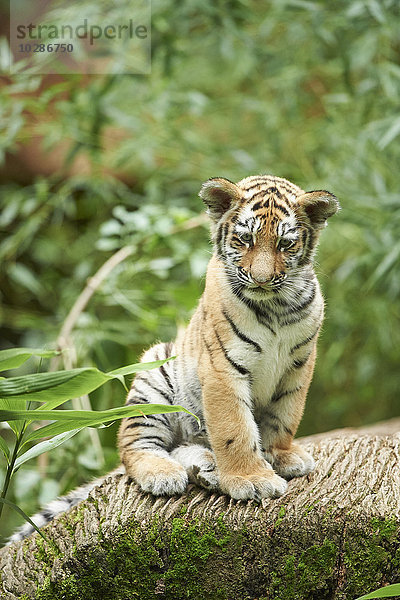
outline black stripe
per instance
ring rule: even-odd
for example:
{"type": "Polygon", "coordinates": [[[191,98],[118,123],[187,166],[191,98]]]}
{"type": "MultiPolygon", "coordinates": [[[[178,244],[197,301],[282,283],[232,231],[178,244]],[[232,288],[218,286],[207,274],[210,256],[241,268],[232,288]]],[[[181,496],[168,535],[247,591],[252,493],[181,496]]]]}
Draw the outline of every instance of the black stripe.
{"type": "Polygon", "coordinates": [[[299,369],[303,367],[306,364],[308,357],[307,358],[300,360],[295,360],[293,363],[292,367],[295,369],[299,369]]]}
{"type": "Polygon", "coordinates": [[[306,309],[314,300],[316,296],[316,286],[314,282],[312,290],[310,294],[301,304],[297,304],[292,307],[289,308],[279,315],[283,317],[296,313],[299,313],[306,309]]]}
{"type": "Polygon", "coordinates": [[[277,423],[271,423],[265,422],[265,419],[263,419],[262,423],[266,425],[269,425],[274,431],[278,432],[280,430],[278,429],[283,429],[286,433],[292,435],[293,437],[293,433],[287,426],[283,424],[282,420],[273,413],[269,411],[266,410],[264,414],[270,419],[276,422],[277,423]]]}
{"type": "Polygon", "coordinates": [[[228,223],[230,222],[225,222],[223,226],[223,234],[221,244],[222,242],[222,246],[225,246],[226,239],[228,234],[230,224],[228,223]]]}
{"type": "Polygon", "coordinates": [[[218,228],[216,235],[215,242],[216,245],[218,249],[220,249],[220,245],[222,238],[222,228],[221,224],[218,228]]]}
{"type": "Polygon", "coordinates": [[[170,394],[168,394],[162,390],[161,390],[147,380],[142,380],[141,382],[145,384],[157,393],[161,395],[169,404],[173,404],[173,403],[169,395],[170,394]]]}
{"type": "Polygon", "coordinates": [[[134,449],[137,451],[144,451],[142,450],[148,451],[152,451],[156,449],[157,448],[159,448],[166,451],[166,447],[164,446],[162,447],[154,443],[151,443],[151,444],[143,446],[140,446],[134,449]]]}
{"type": "Polygon", "coordinates": [[[260,345],[256,342],[247,337],[244,333],[239,330],[224,308],[222,312],[225,317],[229,323],[232,329],[237,336],[238,337],[245,342],[251,345],[255,348],[257,352],[262,352],[262,349],[260,345]]]}
{"type": "Polygon", "coordinates": [[[135,395],[134,397],[128,399],[126,403],[126,405],[137,404],[147,404],[149,403],[149,399],[145,397],[140,395],[138,396],[135,395]]]}
{"type": "Polygon", "coordinates": [[[264,318],[260,314],[256,313],[255,312],[258,322],[265,327],[275,336],[278,334],[275,331],[264,318]]]}
{"type": "MultiPolygon", "coordinates": [[[[155,415],[146,415],[146,420],[152,420],[163,423],[165,425],[168,427],[170,427],[170,423],[167,417],[163,414],[157,414],[155,415]]],[[[133,417],[131,418],[135,418],[137,417],[133,417]]]]}
{"type": "Polygon", "coordinates": [[[303,386],[299,386],[295,388],[294,389],[288,390],[274,394],[271,398],[271,402],[275,403],[277,402],[284,397],[299,391],[301,390],[303,386]]]}
{"type": "Polygon", "coordinates": [[[280,210],[282,212],[288,217],[290,216],[290,212],[288,211],[286,207],[279,203],[275,203],[276,208],[280,210]]]}
{"type": "Polygon", "coordinates": [[[290,354],[292,354],[297,350],[303,346],[308,344],[310,342],[315,338],[319,331],[320,327],[318,325],[318,327],[314,333],[290,349],[290,354]]]}
{"type": "Polygon", "coordinates": [[[138,442],[142,441],[148,443],[154,444],[160,446],[166,446],[166,442],[160,436],[156,435],[151,435],[153,436],[143,436],[136,440],[134,441],[138,442]]]}
{"type": "Polygon", "coordinates": [[[174,389],[170,378],[163,365],[159,367],[159,370],[162,375],[166,381],[169,388],[173,395],[174,393],[174,389]]]}
{"type": "MultiPolygon", "coordinates": [[[[48,509],[45,509],[39,513],[42,517],[46,519],[47,522],[51,520],[55,517],[57,513],[52,511],[48,509]]],[[[33,527],[32,530],[34,530],[33,527]]]]}
{"type": "Polygon", "coordinates": [[[144,425],[145,426],[158,426],[162,425],[168,428],[170,427],[170,423],[167,418],[164,414],[159,414],[155,415],[145,415],[147,416],[142,415],[134,416],[125,418],[126,421],[131,421],[134,423],[138,424],[134,426],[144,425]],[[144,419],[143,423],[138,421],[138,419],[144,419]],[[151,423],[151,421],[155,421],[155,423],[151,423]]]}
{"type": "Polygon", "coordinates": [[[292,367],[295,369],[299,369],[303,367],[307,362],[310,356],[312,351],[311,351],[302,359],[297,359],[293,361],[292,367]]]}
{"type": "Polygon", "coordinates": [[[262,419],[262,424],[268,426],[276,432],[278,432],[280,427],[282,424],[280,418],[278,417],[273,413],[267,410],[264,411],[265,418],[262,419]],[[271,423],[267,420],[271,420],[276,422],[275,423],[271,423]]]}
{"type": "Polygon", "coordinates": [[[241,374],[244,375],[250,375],[250,371],[238,364],[229,356],[227,351],[223,345],[222,341],[215,327],[216,326],[213,326],[214,332],[217,338],[219,344],[227,361],[241,374]]]}
{"type": "MultiPolygon", "coordinates": [[[[126,425],[126,429],[130,429],[138,427],[155,427],[155,425],[153,424],[141,421],[136,421],[138,422],[133,422],[126,425]]],[[[142,419],[144,418],[140,416],[137,417],[130,417],[133,419],[142,419]]]]}
{"type": "Polygon", "coordinates": [[[171,342],[166,342],[165,345],[166,358],[168,358],[172,356],[173,354],[174,346],[173,342],[169,341],[171,342]]]}
{"type": "Polygon", "coordinates": [[[215,365],[213,354],[213,351],[211,347],[208,343],[205,337],[204,333],[202,333],[202,340],[210,357],[210,359],[212,366],[216,372],[219,372],[215,365]]]}
{"type": "Polygon", "coordinates": [[[264,205],[262,201],[258,201],[252,206],[252,210],[255,211],[264,208],[264,205]]]}
{"type": "Polygon", "coordinates": [[[277,335],[275,331],[272,327],[267,321],[271,322],[271,319],[268,314],[262,311],[259,306],[249,299],[244,296],[240,290],[236,289],[237,284],[237,280],[236,280],[228,275],[228,278],[231,285],[231,289],[235,296],[245,304],[255,315],[259,323],[268,328],[271,333],[275,336],[277,335]]]}
{"type": "MultiPolygon", "coordinates": [[[[268,183],[265,179],[261,179],[251,183],[253,184],[245,189],[246,192],[250,191],[257,187],[264,185],[265,185],[268,183]]],[[[264,190],[260,190],[260,194],[262,191],[264,190]]]]}

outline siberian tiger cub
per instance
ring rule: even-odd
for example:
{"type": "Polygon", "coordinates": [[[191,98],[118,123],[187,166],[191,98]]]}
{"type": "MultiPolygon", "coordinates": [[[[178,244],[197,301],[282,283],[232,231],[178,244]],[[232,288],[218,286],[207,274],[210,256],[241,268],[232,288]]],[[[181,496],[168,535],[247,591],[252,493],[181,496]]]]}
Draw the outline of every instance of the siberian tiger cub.
{"type": "Polygon", "coordinates": [[[313,269],[313,259],[320,232],[325,226],[327,219],[338,211],[339,205],[334,195],[326,191],[306,192],[284,179],[267,175],[247,177],[235,184],[225,178],[212,178],[204,183],[199,194],[211,219],[211,234],[214,250],[207,272],[205,290],[187,328],[174,343],[158,344],[143,354],[142,360],[147,362],[177,356],[156,370],[140,372],[135,378],[127,400],[127,404],[158,403],[182,405],[200,418],[201,428],[192,417],[182,413],[127,418],[122,422],[119,433],[119,450],[126,472],[146,491],[156,495],[182,494],[190,480],[210,489],[217,489],[233,498],[243,500],[282,496],[286,489],[286,480],[308,474],[315,468],[312,456],[293,440],[301,418],[315,363],[317,338],[323,321],[324,306],[320,288],[313,269]]]}
{"type": "MultiPolygon", "coordinates": [[[[320,232],[325,226],[327,219],[338,211],[339,205],[334,195],[325,191],[306,192],[285,179],[269,176],[253,176],[234,183],[222,178],[213,178],[203,184],[200,193],[211,219],[211,233],[214,251],[207,273],[205,291],[185,332],[173,343],[158,344],[143,354],[142,360],[146,362],[178,356],[156,370],[140,372],[135,378],[127,400],[128,404],[153,403],[182,405],[200,418],[201,426],[185,412],[127,418],[122,422],[119,433],[119,448],[123,465],[114,471],[130,474],[142,489],[155,495],[183,494],[189,480],[209,489],[219,490],[236,499],[256,499],[281,496],[286,490],[286,479],[305,475],[314,469],[314,460],[293,439],[301,418],[315,362],[317,337],[323,320],[323,300],[313,268],[313,259],[320,232]]],[[[40,527],[82,501],[101,480],[95,480],[46,505],[32,520],[40,527]]],[[[16,543],[34,532],[33,527],[27,522],[9,539],[16,543]]]]}

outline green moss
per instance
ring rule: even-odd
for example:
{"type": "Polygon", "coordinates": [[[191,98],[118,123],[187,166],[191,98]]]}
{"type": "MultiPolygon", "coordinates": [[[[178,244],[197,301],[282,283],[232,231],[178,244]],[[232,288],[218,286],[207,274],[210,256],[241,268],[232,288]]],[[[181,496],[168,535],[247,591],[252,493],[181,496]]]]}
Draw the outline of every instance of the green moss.
{"type": "Polygon", "coordinates": [[[286,511],[285,507],[282,505],[279,510],[278,517],[276,521],[275,522],[275,528],[279,527],[281,524],[283,522],[286,511]]]}
{"type": "MultiPolygon", "coordinates": [[[[37,557],[40,561],[38,566],[47,578],[36,594],[35,600],[89,600],[95,599],[120,600],[155,600],[162,598],[169,600],[323,600],[354,598],[369,590],[394,580],[400,569],[399,528],[395,522],[376,519],[363,523],[351,522],[343,529],[343,521],[312,513],[306,518],[293,525],[282,506],[275,523],[267,527],[261,515],[253,521],[247,521],[245,526],[226,525],[221,516],[216,519],[193,519],[186,513],[170,521],[154,518],[151,523],[144,524],[133,521],[129,526],[121,527],[110,540],[100,528],[99,538],[89,550],[81,547],[72,552],[62,565],[63,579],[50,576],[56,554],[41,539],[37,539],[37,557]]],[[[81,515],[77,514],[72,521],[81,520],[81,515]]]]}
{"type": "Polygon", "coordinates": [[[197,521],[190,523],[179,518],[173,520],[170,541],[170,558],[173,566],[168,571],[165,576],[165,581],[169,590],[177,595],[179,591],[183,598],[194,598],[198,594],[202,594],[203,598],[208,597],[217,599],[226,597],[223,588],[213,590],[213,596],[204,596],[204,591],[198,584],[204,571],[208,559],[216,552],[223,555],[223,549],[229,542],[232,536],[227,532],[221,517],[216,521],[214,530],[209,525],[205,528],[197,521]],[[183,580],[186,584],[182,590],[183,580]]]}
{"type": "Polygon", "coordinates": [[[373,518],[369,524],[360,522],[360,530],[352,529],[351,534],[346,536],[346,541],[344,545],[344,564],[346,568],[347,580],[346,591],[349,597],[359,595],[385,584],[400,579],[400,548],[398,543],[400,531],[399,525],[393,520],[388,520],[373,518]]]}
{"type": "Polygon", "coordinates": [[[137,598],[144,600],[156,598],[166,589],[170,598],[201,598],[213,600],[225,599],[228,597],[219,583],[206,593],[202,579],[211,575],[207,571],[207,561],[216,551],[220,552],[228,544],[231,537],[220,519],[211,525],[176,517],[169,526],[163,525],[157,518],[146,530],[136,523],[128,531],[120,532],[112,542],[103,539],[97,546],[91,548],[89,556],[83,551],[77,551],[68,566],[73,573],[61,581],[53,582],[48,581],[37,591],[36,600],[86,600],[94,597],[121,600],[137,598]]]}
{"type": "MultiPolygon", "coordinates": [[[[42,537],[38,536],[35,538],[36,550],[34,553],[35,558],[40,562],[46,564],[52,564],[56,558],[60,556],[60,552],[58,548],[54,542],[49,538],[46,542],[42,537]]],[[[29,544],[26,544],[26,547],[24,549],[24,554],[26,551],[30,552],[29,544]]]]}
{"type": "Polygon", "coordinates": [[[297,600],[301,598],[317,598],[321,600],[331,597],[332,585],[338,553],[338,549],[335,543],[328,539],[324,539],[321,545],[316,544],[306,548],[298,557],[298,549],[293,545],[293,553],[285,558],[279,566],[280,568],[271,574],[271,589],[273,593],[271,597],[275,600],[297,600]]]}

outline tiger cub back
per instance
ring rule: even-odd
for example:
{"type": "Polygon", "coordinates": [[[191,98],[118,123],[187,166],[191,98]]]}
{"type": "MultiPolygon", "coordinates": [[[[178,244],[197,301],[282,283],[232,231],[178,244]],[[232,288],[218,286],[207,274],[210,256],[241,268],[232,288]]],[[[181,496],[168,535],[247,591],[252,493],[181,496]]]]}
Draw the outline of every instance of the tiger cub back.
{"type": "Polygon", "coordinates": [[[236,184],[222,178],[213,178],[203,184],[200,194],[211,220],[211,234],[214,250],[207,272],[205,290],[186,330],[174,343],[158,344],[145,353],[141,360],[148,361],[178,356],[158,369],[138,373],[127,398],[128,404],[157,403],[182,405],[200,418],[200,429],[195,419],[183,413],[127,418],[121,424],[119,435],[120,456],[127,472],[143,489],[156,495],[180,494],[184,491],[189,479],[209,489],[218,489],[236,499],[275,497],[284,494],[287,479],[308,474],[314,467],[314,460],[293,439],[301,419],[315,363],[317,338],[323,320],[324,304],[313,268],[313,259],[320,232],[339,207],[336,197],[327,191],[306,192],[284,179],[266,175],[247,177],[236,184]]]}

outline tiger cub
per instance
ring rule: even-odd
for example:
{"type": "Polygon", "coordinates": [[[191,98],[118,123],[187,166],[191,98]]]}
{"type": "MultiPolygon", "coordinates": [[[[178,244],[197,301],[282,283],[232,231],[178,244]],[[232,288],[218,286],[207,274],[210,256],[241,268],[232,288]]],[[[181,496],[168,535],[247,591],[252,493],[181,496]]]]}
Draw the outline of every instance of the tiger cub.
{"type": "MultiPolygon", "coordinates": [[[[293,441],[302,413],[315,362],[316,343],[323,317],[323,301],[312,263],[320,231],[340,207],[334,195],[324,191],[305,192],[285,179],[269,176],[252,176],[235,184],[223,178],[213,178],[203,184],[200,193],[211,219],[211,230],[214,252],[208,268],[204,293],[186,331],[173,343],[157,344],[141,357],[144,362],[178,356],[156,370],[142,372],[137,375],[128,396],[127,404],[149,403],[182,405],[200,418],[201,425],[186,413],[174,413],[128,418],[122,422],[119,433],[119,447],[123,465],[115,470],[132,476],[143,490],[159,495],[183,494],[189,480],[209,489],[219,490],[237,499],[257,499],[283,495],[287,479],[307,474],[315,468],[313,458],[293,441]]],[[[40,527],[82,501],[101,480],[95,480],[46,505],[32,520],[40,527]]],[[[10,543],[22,540],[35,530],[26,522],[10,539],[10,543]]]]}
{"type": "Polygon", "coordinates": [[[315,468],[312,456],[293,440],[301,418],[315,363],[317,338],[323,321],[324,306],[320,288],[313,269],[313,259],[320,232],[325,226],[327,219],[338,211],[339,205],[334,195],[326,191],[305,192],[285,179],[266,175],[247,177],[236,184],[224,178],[212,178],[204,183],[199,194],[211,219],[211,234],[214,250],[207,272],[205,290],[187,328],[174,343],[158,344],[143,354],[142,360],[147,362],[177,356],[156,370],[140,372],[135,378],[127,400],[128,404],[154,403],[182,405],[200,418],[200,427],[195,419],[182,412],[124,419],[119,430],[119,451],[126,472],[146,491],[156,495],[182,494],[190,480],[206,488],[219,490],[235,499],[247,500],[281,496],[287,488],[286,480],[308,474],[315,468]]]}

